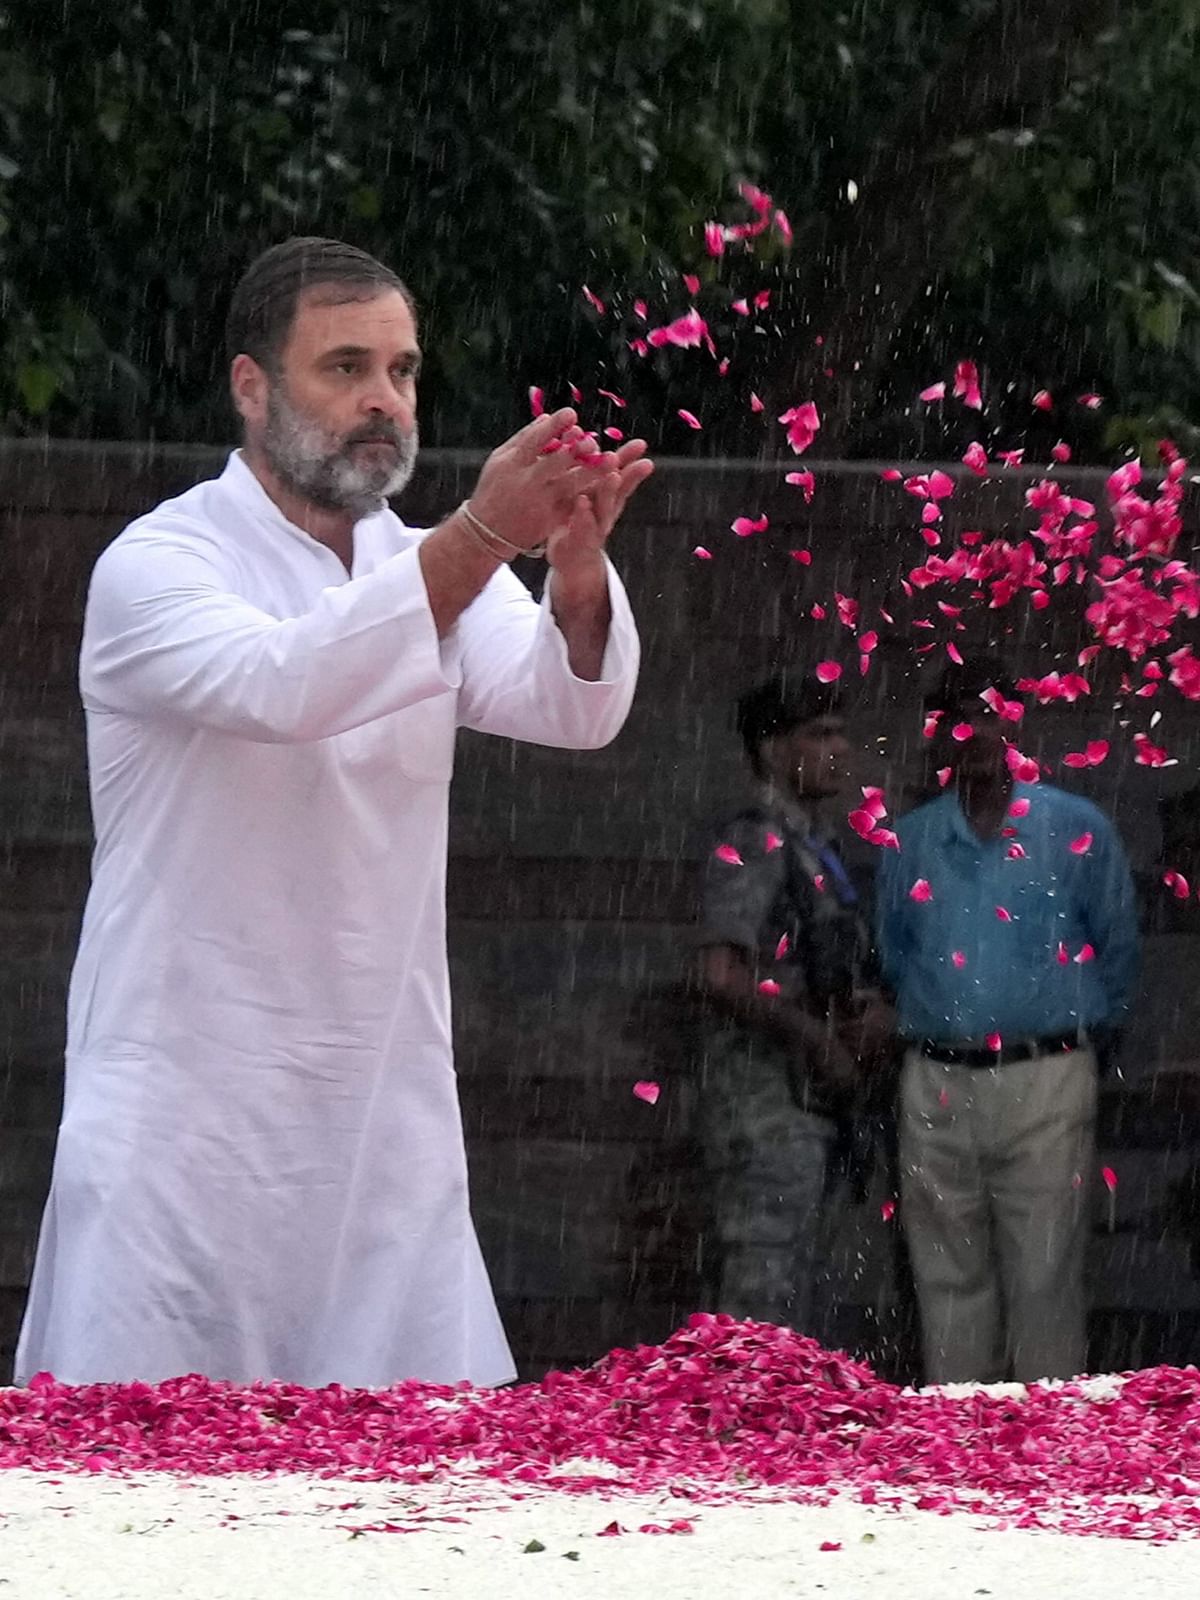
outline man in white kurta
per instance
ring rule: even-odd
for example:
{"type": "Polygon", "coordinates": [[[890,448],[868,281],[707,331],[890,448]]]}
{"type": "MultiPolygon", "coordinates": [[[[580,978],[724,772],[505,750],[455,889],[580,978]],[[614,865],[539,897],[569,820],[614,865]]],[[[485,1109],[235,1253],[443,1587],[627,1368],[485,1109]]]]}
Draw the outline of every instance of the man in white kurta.
{"type": "Polygon", "coordinates": [[[458,726],[575,749],[602,745],[619,730],[631,702],[639,651],[621,582],[606,568],[610,617],[598,678],[578,678],[549,599],[539,604],[501,563],[440,635],[432,579],[419,554],[425,539],[385,506],[352,520],[351,564],[284,514],[246,453],[232,453],[224,472],[135,521],[100,557],[89,594],[81,666],[97,849],[69,1005],[66,1093],[53,1179],[18,1353],[17,1382],[45,1369],[67,1382],[150,1380],[196,1371],[217,1379],[380,1386],[404,1379],[504,1383],[515,1373],[469,1214],[466,1164],[452,1055],[444,912],[448,789],[458,726]]]}

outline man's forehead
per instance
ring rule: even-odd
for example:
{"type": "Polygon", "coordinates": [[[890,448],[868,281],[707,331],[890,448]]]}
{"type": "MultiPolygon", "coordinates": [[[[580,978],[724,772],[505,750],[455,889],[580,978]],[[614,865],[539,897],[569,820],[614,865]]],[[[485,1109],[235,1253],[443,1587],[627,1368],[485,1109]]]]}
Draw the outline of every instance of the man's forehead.
{"type": "Polygon", "coordinates": [[[409,303],[399,291],[386,289],[374,294],[352,294],[347,288],[335,285],[317,285],[303,292],[298,300],[292,331],[292,342],[315,348],[350,346],[394,349],[417,352],[418,344],[415,322],[409,303]]]}

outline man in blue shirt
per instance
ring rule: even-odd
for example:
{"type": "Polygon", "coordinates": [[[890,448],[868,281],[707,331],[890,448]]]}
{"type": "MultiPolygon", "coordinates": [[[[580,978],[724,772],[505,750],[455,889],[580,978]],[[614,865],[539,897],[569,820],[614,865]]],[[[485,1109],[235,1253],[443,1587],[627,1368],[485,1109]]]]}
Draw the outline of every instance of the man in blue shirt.
{"type": "Polygon", "coordinates": [[[1066,1379],[1082,1371],[1086,1360],[1084,1276],[1097,1099],[1095,1037],[1124,1022],[1138,958],[1137,909],[1129,869],[1115,829],[1091,802],[1045,784],[1017,781],[1017,692],[1001,661],[981,656],[949,671],[926,704],[927,717],[938,713],[935,750],[946,788],[899,822],[900,851],[883,851],[876,916],[879,952],[906,1044],[900,1103],[901,1198],[921,1313],[926,1382],[1066,1379]]]}

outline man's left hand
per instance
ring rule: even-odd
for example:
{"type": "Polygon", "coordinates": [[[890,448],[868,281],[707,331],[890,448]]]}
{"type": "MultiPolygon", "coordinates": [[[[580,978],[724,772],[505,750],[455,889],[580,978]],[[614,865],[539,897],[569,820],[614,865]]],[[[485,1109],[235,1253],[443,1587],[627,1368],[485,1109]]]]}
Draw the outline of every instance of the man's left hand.
{"type": "Polygon", "coordinates": [[[547,562],[558,575],[560,584],[571,585],[573,579],[593,578],[602,572],[602,558],[607,541],[630,496],[654,471],[653,463],[645,458],[647,441],[636,439],[627,442],[614,452],[604,454],[595,466],[596,482],[576,497],[567,521],[548,541],[547,562]]]}

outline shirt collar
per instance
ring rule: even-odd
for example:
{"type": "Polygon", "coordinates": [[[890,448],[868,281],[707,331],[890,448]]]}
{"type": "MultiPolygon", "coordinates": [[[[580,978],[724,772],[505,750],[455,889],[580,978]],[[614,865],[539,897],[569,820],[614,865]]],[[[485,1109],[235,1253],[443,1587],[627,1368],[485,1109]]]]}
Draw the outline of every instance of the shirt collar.
{"type": "MultiPolygon", "coordinates": [[[[981,840],[967,820],[957,793],[952,787],[935,802],[943,807],[944,837],[951,842],[966,844],[976,848],[991,841],[981,840]]],[[[1034,792],[1037,786],[1014,781],[1010,796],[1010,806],[1016,799],[1028,799],[1034,792]]]]}
{"type": "Polygon", "coordinates": [[[817,838],[824,839],[827,833],[816,808],[801,802],[768,780],[760,787],[760,800],[765,810],[776,816],[803,839],[817,838]]]}
{"type": "MultiPolygon", "coordinates": [[[[308,547],[325,552],[328,548],[286,517],[247,462],[241,449],[231,451],[219,480],[239,503],[276,528],[285,532],[308,547]]],[[[376,519],[387,514],[387,505],[357,521],[354,528],[356,541],[363,529],[374,524],[376,519]]]]}

